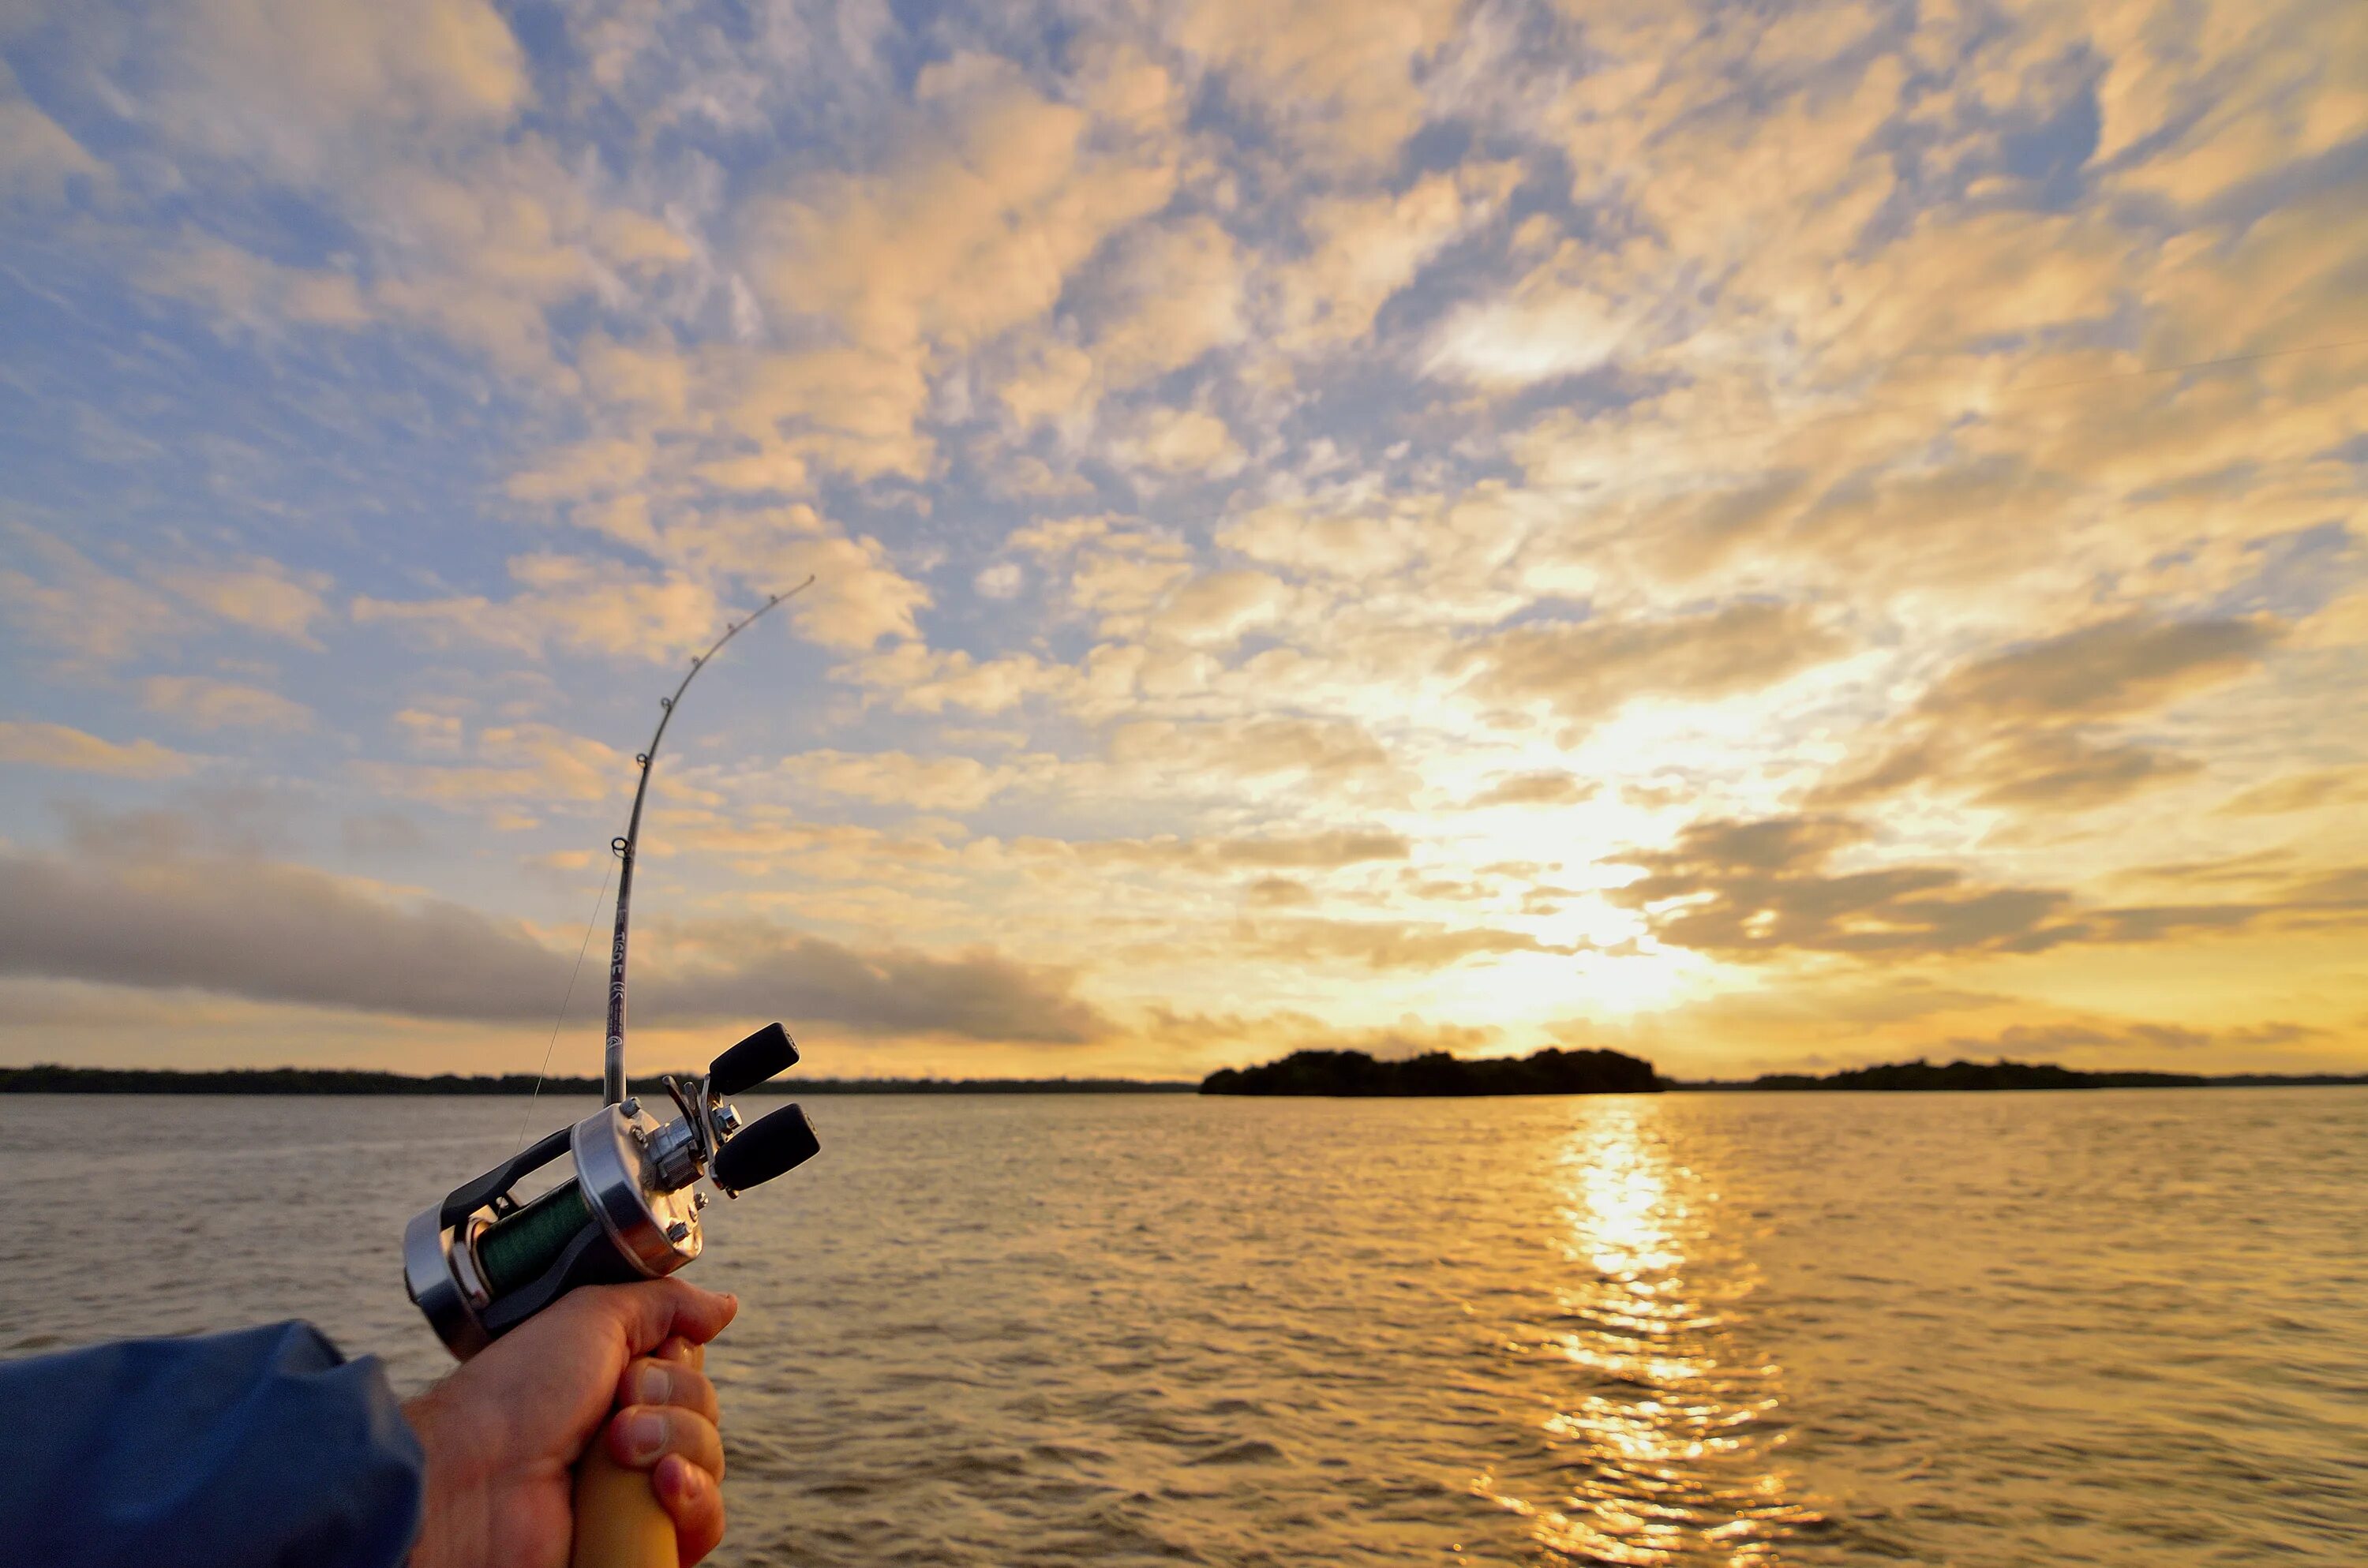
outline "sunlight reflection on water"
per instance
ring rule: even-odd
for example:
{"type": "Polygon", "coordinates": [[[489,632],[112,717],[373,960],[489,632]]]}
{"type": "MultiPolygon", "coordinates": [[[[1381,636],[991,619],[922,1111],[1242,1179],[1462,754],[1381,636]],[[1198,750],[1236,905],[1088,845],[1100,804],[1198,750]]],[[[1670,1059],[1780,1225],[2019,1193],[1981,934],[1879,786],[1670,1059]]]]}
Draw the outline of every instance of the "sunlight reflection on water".
{"type": "MultiPolygon", "coordinates": [[[[1768,1429],[1782,1395],[1774,1364],[1737,1364],[1723,1314],[1691,1280],[1688,1251],[1713,1247],[1716,1194],[1702,1192],[1692,1170],[1674,1165],[1658,1125],[1658,1101],[1595,1101],[1555,1160],[1555,1182],[1567,1199],[1554,1210],[1565,1280],[1555,1289],[1562,1324],[1532,1347],[1561,1355],[1585,1381],[1541,1422],[1558,1495],[1523,1495],[1491,1473],[1475,1480],[1474,1492],[1530,1522],[1535,1542],[1557,1559],[1647,1568],[1690,1561],[1748,1566],[1775,1562],[1777,1543],[1821,1517],[1792,1497],[1786,1476],[1769,1463],[1783,1435],[1768,1429]]],[[[1730,1257],[1719,1289],[1730,1301],[1748,1292],[1751,1280],[1730,1257]]]]}

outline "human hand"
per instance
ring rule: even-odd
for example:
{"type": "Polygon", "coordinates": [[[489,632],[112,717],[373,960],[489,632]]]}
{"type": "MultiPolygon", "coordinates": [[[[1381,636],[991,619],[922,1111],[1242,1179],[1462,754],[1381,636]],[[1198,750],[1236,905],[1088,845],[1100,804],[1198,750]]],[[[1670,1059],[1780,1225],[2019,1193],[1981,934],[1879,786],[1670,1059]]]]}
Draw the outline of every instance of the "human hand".
{"type": "Polygon", "coordinates": [[[572,1467],[605,1422],[609,1453],[621,1465],[652,1471],[653,1491],[674,1521],[683,1568],[702,1560],[723,1535],[723,1459],[715,1391],[700,1369],[700,1347],[736,1313],[736,1300],[669,1278],[630,1285],[578,1289],[495,1343],[404,1408],[427,1455],[426,1500],[410,1568],[564,1568],[572,1541],[572,1467]]]}

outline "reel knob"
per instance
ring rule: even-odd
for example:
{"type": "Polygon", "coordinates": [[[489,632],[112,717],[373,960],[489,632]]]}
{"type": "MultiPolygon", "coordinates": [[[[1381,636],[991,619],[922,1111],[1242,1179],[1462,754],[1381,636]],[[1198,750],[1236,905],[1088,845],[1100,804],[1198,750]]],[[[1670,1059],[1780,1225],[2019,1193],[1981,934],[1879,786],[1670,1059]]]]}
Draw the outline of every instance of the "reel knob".
{"type": "Polygon", "coordinates": [[[715,1154],[710,1175],[718,1186],[728,1191],[741,1191],[777,1177],[813,1157],[819,1150],[818,1139],[802,1107],[793,1104],[774,1110],[732,1137],[715,1154]]]}
{"type": "Polygon", "coordinates": [[[757,1086],[797,1062],[799,1056],[794,1044],[778,1021],[764,1027],[717,1056],[710,1066],[711,1091],[716,1098],[728,1098],[757,1086]]]}

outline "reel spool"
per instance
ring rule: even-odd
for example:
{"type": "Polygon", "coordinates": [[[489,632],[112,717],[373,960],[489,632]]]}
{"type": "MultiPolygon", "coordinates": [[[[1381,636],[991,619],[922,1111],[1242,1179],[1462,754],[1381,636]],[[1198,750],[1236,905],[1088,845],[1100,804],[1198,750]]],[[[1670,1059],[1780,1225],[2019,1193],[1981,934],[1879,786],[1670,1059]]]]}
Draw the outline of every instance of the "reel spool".
{"type": "Polygon", "coordinates": [[[791,1103],[745,1127],[726,1098],[766,1082],[798,1061],[797,1050],[780,1024],[774,1022],[715,1058],[706,1074],[686,1085],[669,1074],[662,1081],[680,1115],[663,1124],[632,1096],[548,1135],[505,1164],[454,1189],[439,1206],[422,1211],[405,1227],[404,1269],[407,1292],[456,1358],[466,1359],[575,1287],[661,1278],[700,1256],[703,1243],[700,1216],[709,1199],[694,1186],[702,1175],[728,1198],[785,1173],[818,1153],[818,1141],[802,1108],[791,1103]],[[512,1189],[525,1177],[564,1154],[574,1175],[529,1202],[517,1201],[512,1189]]]}

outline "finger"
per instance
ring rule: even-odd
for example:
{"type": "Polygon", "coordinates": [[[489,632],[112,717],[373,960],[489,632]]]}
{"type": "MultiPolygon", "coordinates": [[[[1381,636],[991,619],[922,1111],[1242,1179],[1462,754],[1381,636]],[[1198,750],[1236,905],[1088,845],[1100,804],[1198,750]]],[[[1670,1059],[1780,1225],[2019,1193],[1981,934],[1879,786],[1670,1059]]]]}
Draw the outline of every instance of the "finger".
{"type": "Polygon", "coordinates": [[[724,1531],[724,1510],[721,1488],[708,1472],[678,1456],[669,1456],[662,1460],[652,1475],[653,1490],[675,1525],[681,1568],[690,1568],[720,1544],[724,1531]]]}
{"type": "Polygon", "coordinates": [[[677,1335],[669,1338],[655,1354],[661,1359],[686,1363],[695,1369],[703,1369],[705,1346],[693,1344],[677,1335]]]}
{"type": "Polygon", "coordinates": [[[669,1454],[681,1457],[720,1480],[724,1472],[724,1454],[717,1425],[697,1412],[670,1405],[633,1405],[620,1411],[608,1426],[608,1447],[613,1458],[627,1468],[649,1470],[669,1454]]]}
{"type": "Polygon", "coordinates": [[[670,1278],[620,1286],[595,1287],[575,1292],[577,1297],[593,1296],[598,1309],[609,1314],[624,1333],[629,1357],[645,1356],[676,1334],[693,1344],[702,1344],[721,1333],[737,1312],[736,1297],[703,1290],[679,1279],[670,1278]]]}
{"type": "Polygon", "coordinates": [[[636,1405],[668,1405],[689,1410],[713,1423],[720,1420],[720,1407],[714,1385],[696,1367],[678,1361],[670,1361],[660,1358],[639,1358],[629,1364],[620,1381],[615,1402],[619,1407],[636,1405]]]}

